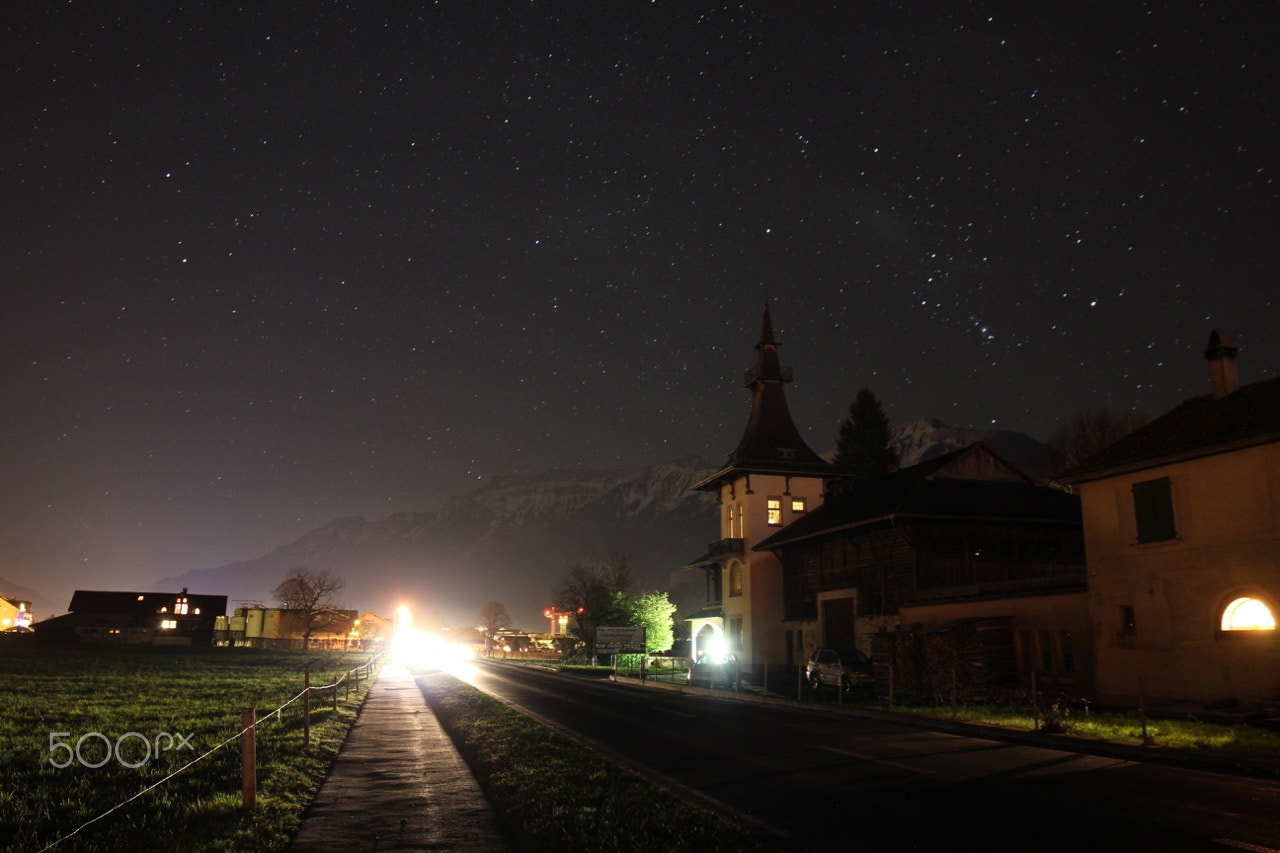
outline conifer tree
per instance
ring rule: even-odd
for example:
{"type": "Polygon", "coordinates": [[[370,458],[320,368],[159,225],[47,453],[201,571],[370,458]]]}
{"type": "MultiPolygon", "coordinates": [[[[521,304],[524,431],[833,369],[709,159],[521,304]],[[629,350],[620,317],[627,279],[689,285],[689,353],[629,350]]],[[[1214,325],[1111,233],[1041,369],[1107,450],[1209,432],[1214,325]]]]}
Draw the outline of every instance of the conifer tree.
{"type": "Polygon", "coordinates": [[[880,403],[871,391],[864,387],[857,394],[855,400],[850,406],[848,415],[841,424],[834,464],[837,468],[863,478],[880,476],[894,469],[899,461],[897,452],[891,447],[889,424],[880,403]]]}

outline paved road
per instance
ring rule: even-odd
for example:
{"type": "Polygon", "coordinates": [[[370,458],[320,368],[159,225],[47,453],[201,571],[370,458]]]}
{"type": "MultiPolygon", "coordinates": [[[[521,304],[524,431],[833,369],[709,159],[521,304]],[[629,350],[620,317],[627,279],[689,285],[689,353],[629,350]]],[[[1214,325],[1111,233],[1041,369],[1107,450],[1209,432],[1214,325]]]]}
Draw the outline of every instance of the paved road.
{"type": "Polygon", "coordinates": [[[783,838],[794,849],[825,849],[837,841],[884,845],[886,849],[1108,850],[1211,851],[1280,849],[1280,785],[1255,779],[1178,769],[942,733],[815,708],[799,709],[649,688],[637,688],[516,667],[482,664],[473,681],[477,686],[587,740],[622,761],[696,799],[706,799],[783,838]]]}

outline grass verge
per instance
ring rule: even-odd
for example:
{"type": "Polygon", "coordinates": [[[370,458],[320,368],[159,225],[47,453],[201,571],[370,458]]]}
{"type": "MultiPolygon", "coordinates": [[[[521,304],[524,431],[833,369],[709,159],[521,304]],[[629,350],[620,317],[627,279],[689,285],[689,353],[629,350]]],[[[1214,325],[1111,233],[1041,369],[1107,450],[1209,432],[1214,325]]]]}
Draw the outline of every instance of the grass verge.
{"type": "Polygon", "coordinates": [[[260,721],[257,730],[257,808],[251,813],[242,809],[240,748],[238,739],[100,820],[90,822],[239,732],[242,708],[253,706],[261,717],[301,692],[304,666],[310,665],[312,685],[331,683],[338,674],[368,661],[366,654],[228,649],[56,646],[31,643],[0,656],[0,681],[16,687],[8,692],[0,719],[0,741],[7,763],[0,777],[0,841],[7,849],[73,851],[111,851],[129,849],[177,849],[197,851],[280,850],[286,846],[334,760],[367,691],[368,679],[348,693],[341,689],[336,712],[330,694],[313,693],[310,747],[304,751],[300,699],[275,718],[260,721]]]}
{"type": "MultiPolygon", "coordinates": [[[[1058,715],[1053,721],[1063,734],[1131,745],[1145,745],[1204,752],[1235,760],[1258,759],[1280,762],[1280,734],[1274,731],[1245,724],[1231,725],[1188,719],[1148,718],[1144,726],[1141,716],[1134,712],[1091,711],[1058,715]]],[[[954,713],[955,720],[1022,730],[1033,730],[1044,725],[1044,718],[1038,719],[1029,708],[994,706],[960,706],[954,713]]],[[[948,707],[898,706],[898,712],[951,720],[954,712],[948,707]]]]}
{"type": "Polygon", "coordinates": [[[417,678],[427,700],[473,772],[517,849],[535,851],[569,850],[770,851],[782,849],[725,816],[687,802],[631,772],[606,761],[590,749],[443,672],[417,678]]]}

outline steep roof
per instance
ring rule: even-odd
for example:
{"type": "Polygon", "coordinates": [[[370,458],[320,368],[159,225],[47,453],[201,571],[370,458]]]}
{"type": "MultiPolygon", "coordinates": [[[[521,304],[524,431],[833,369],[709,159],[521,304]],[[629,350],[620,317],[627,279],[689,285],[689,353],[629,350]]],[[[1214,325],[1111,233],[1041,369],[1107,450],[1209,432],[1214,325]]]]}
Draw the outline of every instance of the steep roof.
{"type": "Polygon", "coordinates": [[[190,594],[184,589],[181,593],[122,591],[75,590],[68,609],[73,612],[104,613],[156,613],[160,607],[169,607],[179,596],[184,596],[193,604],[209,612],[216,610],[221,614],[225,614],[227,596],[190,594]]]}
{"type": "Polygon", "coordinates": [[[710,488],[732,474],[740,472],[812,476],[822,476],[834,473],[832,466],[811,449],[801,436],[793,420],[785,395],[786,385],[792,381],[791,369],[780,365],[778,353],[779,344],[774,337],[769,309],[766,304],[763,312],[760,341],[756,344],[757,360],[755,368],[746,375],[746,385],[752,392],[752,405],[745,430],[737,446],[728,456],[726,465],[719,471],[695,485],[694,489],[710,488]]]}
{"type": "Polygon", "coordinates": [[[1036,486],[980,443],[875,479],[845,481],[833,488],[821,505],[756,546],[752,550],[767,550],[809,540],[824,538],[848,530],[922,521],[1035,523],[1056,526],[1079,527],[1082,519],[1078,497],[1052,488],[1036,486]]]}
{"type": "Polygon", "coordinates": [[[1268,443],[1280,441],[1280,377],[1239,387],[1225,396],[1205,395],[1189,398],[1167,413],[1102,450],[1059,478],[1068,483],[1086,482],[1117,474],[1268,443]]]}

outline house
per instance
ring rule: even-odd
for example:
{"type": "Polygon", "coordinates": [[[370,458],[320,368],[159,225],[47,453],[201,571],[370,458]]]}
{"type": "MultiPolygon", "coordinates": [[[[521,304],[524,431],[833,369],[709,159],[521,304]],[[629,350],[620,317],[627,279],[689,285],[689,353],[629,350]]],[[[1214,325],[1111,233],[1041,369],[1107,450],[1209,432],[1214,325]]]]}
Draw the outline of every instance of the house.
{"type": "Polygon", "coordinates": [[[59,642],[74,641],[92,643],[158,645],[211,645],[216,619],[225,614],[227,596],[190,594],[185,587],[180,593],[75,590],[66,614],[39,622],[35,625],[37,639],[59,642]]]}
{"type": "Polygon", "coordinates": [[[1204,353],[1209,365],[1211,393],[1192,398],[1086,460],[1062,479],[1078,487],[1082,502],[1090,583],[1089,607],[1095,630],[1097,699],[1108,704],[1135,705],[1176,701],[1252,707],[1280,703],[1280,636],[1274,628],[1280,600],[1280,377],[1241,386],[1238,378],[1237,349],[1225,334],[1214,331],[1204,353]]]}
{"type": "Polygon", "coordinates": [[[688,567],[705,572],[706,600],[702,609],[688,615],[694,659],[708,650],[736,654],[740,666],[758,679],[768,667],[796,667],[820,646],[873,652],[872,638],[902,629],[945,633],[963,622],[983,647],[1008,652],[999,672],[1011,678],[1034,673],[1075,690],[1087,689],[1092,673],[1079,500],[1063,490],[1037,486],[989,449],[980,444],[874,480],[855,479],[839,471],[808,447],[791,417],[785,394],[793,372],[780,364],[769,309],[765,307],[755,369],[745,376],[752,403],[744,434],[722,469],[693,486],[718,497],[720,538],[688,567]]]}
{"type": "MultiPolygon", "coordinates": [[[[305,646],[314,649],[344,649],[361,644],[360,618],[356,610],[322,608],[312,615],[310,638],[306,637],[308,625],[306,611],[252,605],[238,608],[225,622],[225,627],[218,637],[230,645],[243,645],[268,648],[301,649],[305,646]]],[[[374,618],[386,622],[374,614],[374,618]]]]}
{"type": "Polygon", "coordinates": [[[379,650],[384,648],[390,643],[394,627],[391,620],[381,616],[374,611],[370,610],[360,615],[353,625],[353,638],[360,648],[368,650],[379,650]]]}
{"type": "Polygon", "coordinates": [[[29,629],[32,622],[31,609],[32,605],[30,601],[0,596],[0,631],[7,631],[13,629],[29,629]]]}
{"type": "Polygon", "coordinates": [[[781,620],[787,633],[800,639],[797,655],[802,660],[816,648],[859,649],[881,661],[895,661],[899,687],[907,687],[907,664],[925,654],[919,635],[929,635],[928,648],[942,647],[953,658],[961,645],[981,649],[969,655],[971,679],[1008,686],[1028,683],[1033,672],[1044,686],[1054,685],[1073,693],[1088,692],[1093,679],[1080,501],[1066,491],[1036,485],[985,445],[976,444],[874,479],[850,478],[833,484],[817,509],[754,546],[755,551],[772,551],[782,566],[781,620]]]}
{"type": "Polygon", "coordinates": [[[799,640],[781,619],[782,567],[773,551],[757,551],[753,546],[819,506],[827,485],[836,475],[834,468],[808,447],[794,423],[785,395],[793,371],[781,365],[768,306],[764,307],[756,364],[745,376],[745,385],[751,395],[751,406],[744,434],[722,468],[691,488],[715,494],[718,499],[720,538],[686,568],[705,572],[707,594],[705,606],[688,617],[694,659],[708,651],[735,654],[741,667],[760,674],[767,665],[791,661],[799,640]]]}

